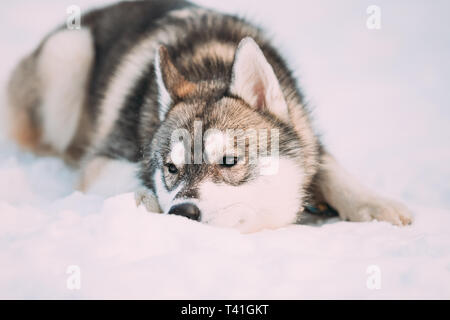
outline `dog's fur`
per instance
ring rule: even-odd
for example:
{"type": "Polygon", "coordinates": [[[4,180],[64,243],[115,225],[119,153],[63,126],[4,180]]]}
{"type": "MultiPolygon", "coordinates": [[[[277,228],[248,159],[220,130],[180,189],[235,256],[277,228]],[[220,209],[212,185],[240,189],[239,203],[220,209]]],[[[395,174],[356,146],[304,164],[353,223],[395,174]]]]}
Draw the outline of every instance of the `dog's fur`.
{"type": "MultiPolygon", "coordinates": [[[[175,209],[186,203],[198,209],[196,218],[205,223],[233,227],[246,231],[280,227],[296,221],[305,206],[324,201],[337,210],[342,218],[353,221],[386,220],[398,225],[409,224],[412,216],[401,204],[380,197],[362,187],[349,176],[323,147],[312,129],[302,96],[286,63],[261,30],[237,17],[211,11],[181,0],[154,0],[148,1],[125,2],[90,12],[82,16],[82,30],[67,30],[64,25],[50,33],[33,53],[22,60],[13,73],[9,85],[11,135],[20,145],[37,153],[57,155],[81,169],[79,188],[85,191],[94,190],[100,176],[110,175],[109,181],[123,182],[122,177],[135,175],[138,179],[129,183],[128,188],[137,192],[139,202],[143,200],[151,210],[188,215],[175,209]],[[171,140],[172,132],[182,129],[195,141],[195,123],[201,123],[202,130],[217,129],[216,135],[204,136],[204,153],[222,159],[226,154],[217,146],[227,129],[274,130],[279,133],[277,170],[268,175],[261,173],[262,162],[237,161],[234,166],[199,161],[175,163],[175,153],[186,153],[186,144],[171,140]]],[[[274,144],[272,137],[265,142],[267,146],[274,144]]],[[[238,158],[248,160],[245,154],[237,154],[238,158]]],[[[246,141],[241,131],[237,138],[246,141]]]]}

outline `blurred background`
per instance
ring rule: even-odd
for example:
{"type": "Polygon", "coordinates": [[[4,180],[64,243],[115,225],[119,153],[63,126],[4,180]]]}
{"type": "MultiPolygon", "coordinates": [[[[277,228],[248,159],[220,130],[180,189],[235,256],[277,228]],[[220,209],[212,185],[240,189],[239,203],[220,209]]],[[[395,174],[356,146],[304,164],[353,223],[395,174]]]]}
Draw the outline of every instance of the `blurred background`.
{"type": "MultiPolygon", "coordinates": [[[[446,0],[425,1],[421,0],[408,1],[322,0],[311,1],[301,0],[254,1],[232,0],[200,0],[195,3],[226,12],[240,14],[261,25],[273,39],[295,72],[314,116],[316,127],[326,145],[349,170],[369,185],[382,192],[402,199],[411,204],[431,207],[450,208],[450,25],[448,21],[450,2],[446,0]],[[369,16],[365,10],[371,5],[377,5],[381,10],[381,30],[369,30],[365,24],[369,16]]],[[[47,32],[66,19],[66,9],[71,5],[78,5],[83,11],[115,1],[77,0],[43,0],[39,1],[18,0],[9,2],[2,1],[0,5],[0,20],[2,24],[0,31],[0,79],[2,84],[19,58],[33,49],[47,32]]]]}

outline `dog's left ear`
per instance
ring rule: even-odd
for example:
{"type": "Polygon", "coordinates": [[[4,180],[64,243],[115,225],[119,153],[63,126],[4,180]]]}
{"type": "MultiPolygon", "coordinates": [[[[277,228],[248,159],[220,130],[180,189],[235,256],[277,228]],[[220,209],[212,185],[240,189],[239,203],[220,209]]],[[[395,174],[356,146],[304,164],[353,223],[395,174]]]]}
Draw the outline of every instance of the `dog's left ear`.
{"type": "Polygon", "coordinates": [[[251,37],[246,37],[240,42],[236,51],[233,65],[230,92],[238,96],[243,99],[257,110],[262,110],[266,109],[283,121],[289,122],[288,108],[278,80],[271,66],[266,59],[263,53],[255,41],[251,37]]]}
{"type": "Polygon", "coordinates": [[[173,63],[170,58],[167,48],[162,45],[156,53],[155,62],[155,72],[158,89],[159,103],[159,117],[161,121],[163,121],[173,101],[182,99],[190,95],[196,88],[196,84],[187,80],[179,71],[173,63]]]}

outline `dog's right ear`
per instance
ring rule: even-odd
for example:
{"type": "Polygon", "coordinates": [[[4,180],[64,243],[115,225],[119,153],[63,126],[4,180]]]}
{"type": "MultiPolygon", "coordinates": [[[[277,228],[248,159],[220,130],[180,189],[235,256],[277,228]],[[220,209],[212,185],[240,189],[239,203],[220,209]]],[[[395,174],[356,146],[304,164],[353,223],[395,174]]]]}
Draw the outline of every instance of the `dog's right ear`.
{"type": "Polygon", "coordinates": [[[250,105],[257,110],[267,110],[282,120],[289,123],[289,116],[288,107],[279,82],[272,67],[267,60],[256,42],[251,37],[245,37],[239,44],[236,51],[232,71],[230,92],[244,99],[250,105]]]}
{"type": "Polygon", "coordinates": [[[157,51],[154,64],[155,68],[156,79],[158,90],[159,118],[163,121],[173,101],[180,100],[188,96],[195,91],[196,87],[195,83],[189,81],[180,73],[171,60],[167,48],[161,46],[157,51]]]}

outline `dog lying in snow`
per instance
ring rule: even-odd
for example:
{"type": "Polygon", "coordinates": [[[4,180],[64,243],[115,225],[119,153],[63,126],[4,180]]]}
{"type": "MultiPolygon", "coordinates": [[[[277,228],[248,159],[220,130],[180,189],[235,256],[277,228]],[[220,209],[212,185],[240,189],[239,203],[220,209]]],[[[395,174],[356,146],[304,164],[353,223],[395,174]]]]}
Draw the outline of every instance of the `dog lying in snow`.
{"type": "Polygon", "coordinates": [[[181,0],[154,0],[121,3],[89,12],[83,16],[81,30],[69,30],[63,25],[49,33],[32,53],[21,61],[12,74],[8,89],[11,135],[22,146],[39,154],[53,154],[80,168],[79,189],[89,191],[100,176],[108,175],[119,184],[124,181],[121,173],[125,172],[133,182],[130,187],[149,210],[179,215],[213,225],[233,227],[245,232],[281,227],[295,222],[306,207],[324,203],[337,210],[342,219],[353,221],[383,220],[398,225],[411,224],[411,215],[403,205],[375,194],[350,177],[321,144],[313,130],[298,87],[286,63],[260,29],[237,17],[212,11],[181,0]]]}

